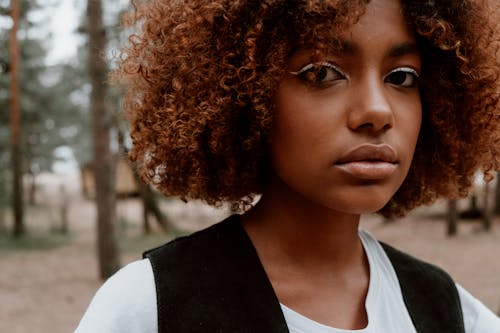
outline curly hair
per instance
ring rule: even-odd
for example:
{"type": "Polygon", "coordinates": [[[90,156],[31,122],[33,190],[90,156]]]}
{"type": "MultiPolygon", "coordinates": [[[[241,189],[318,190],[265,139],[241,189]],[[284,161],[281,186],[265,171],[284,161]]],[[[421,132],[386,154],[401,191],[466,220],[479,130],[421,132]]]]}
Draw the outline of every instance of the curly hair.
{"type": "MultiPolygon", "coordinates": [[[[273,97],[286,67],[288,57],[299,47],[308,46],[320,51],[358,20],[370,0],[169,0],[151,0],[138,3],[129,15],[129,24],[140,25],[140,31],[132,35],[123,49],[114,75],[127,86],[125,109],[130,125],[133,144],[129,157],[137,166],[144,181],[149,182],[165,194],[179,196],[185,199],[202,199],[213,206],[226,202],[246,208],[254,196],[262,191],[268,159],[266,155],[268,138],[273,122],[273,97]]],[[[403,185],[380,212],[385,216],[403,215],[416,206],[430,203],[442,196],[452,197],[465,195],[470,187],[473,174],[480,169],[488,176],[499,169],[499,65],[497,57],[498,35],[491,12],[498,13],[498,8],[487,2],[476,0],[402,0],[404,15],[413,28],[424,66],[421,78],[421,97],[423,109],[423,121],[412,165],[403,185]]]]}

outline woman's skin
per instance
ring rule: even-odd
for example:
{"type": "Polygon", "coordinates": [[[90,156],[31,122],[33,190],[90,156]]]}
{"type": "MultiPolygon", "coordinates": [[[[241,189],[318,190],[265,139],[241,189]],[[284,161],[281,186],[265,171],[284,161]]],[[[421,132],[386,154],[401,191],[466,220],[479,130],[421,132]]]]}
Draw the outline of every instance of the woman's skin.
{"type": "Polygon", "coordinates": [[[269,173],[267,185],[260,201],[252,210],[243,216],[243,224],[256,249],[280,302],[300,313],[323,324],[343,329],[357,329],[365,327],[368,322],[365,305],[369,281],[369,269],[367,259],[358,236],[360,214],[374,212],[382,208],[399,188],[408,172],[415,147],[421,122],[421,105],[417,82],[421,64],[414,37],[403,17],[399,0],[372,0],[359,21],[342,36],[343,48],[314,63],[312,70],[310,50],[301,50],[292,55],[288,64],[289,73],[284,76],[275,97],[275,120],[269,148],[272,169],[269,173]]]}

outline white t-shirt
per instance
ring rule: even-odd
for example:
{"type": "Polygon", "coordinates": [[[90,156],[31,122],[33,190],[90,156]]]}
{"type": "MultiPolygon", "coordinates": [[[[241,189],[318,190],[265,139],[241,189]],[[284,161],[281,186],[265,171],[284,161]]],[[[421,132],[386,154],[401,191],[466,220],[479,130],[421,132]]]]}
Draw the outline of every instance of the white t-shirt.
{"type": "MultiPolygon", "coordinates": [[[[128,332],[157,333],[157,314],[156,295],[154,277],[151,265],[147,258],[127,265],[109,279],[97,292],[75,332],[80,333],[124,333],[128,332]]],[[[360,333],[408,333],[415,332],[410,316],[405,306],[395,271],[384,250],[371,234],[361,229],[359,235],[368,258],[370,270],[370,281],[365,305],[368,317],[368,326],[359,330],[347,330],[330,327],[323,325],[303,316],[282,304],[281,307],[287,324],[291,333],[345,333],[349,332],[360,333]]],[[[500,319],[481,303],[461,287],[457,285],[464,316],[465,328],[466,333],[500,333],[500,319]]]]}

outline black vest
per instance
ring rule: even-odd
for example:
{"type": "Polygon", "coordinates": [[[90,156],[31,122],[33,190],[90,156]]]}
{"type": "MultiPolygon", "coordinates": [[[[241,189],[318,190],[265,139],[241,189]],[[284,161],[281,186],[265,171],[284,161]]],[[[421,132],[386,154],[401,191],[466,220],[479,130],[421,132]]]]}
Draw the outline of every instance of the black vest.
{"type": "MultiPolygon", "coordinates": [[[[159,333],[289,333],[288,329],[277,298],[250,239],[239,222],[239,218],[235,215],[209,228],[185,237],[179,238],[160,247],[147,252],[143,255],[151,261],[156,285],[159,333]]],[[[464,333],[463,317],[459,297],[454,283],[449,275],[436,266],[420,261],[385,244],[382,245],[396,271],[401,287],[405,303],[418,333],[464,333]]]]}

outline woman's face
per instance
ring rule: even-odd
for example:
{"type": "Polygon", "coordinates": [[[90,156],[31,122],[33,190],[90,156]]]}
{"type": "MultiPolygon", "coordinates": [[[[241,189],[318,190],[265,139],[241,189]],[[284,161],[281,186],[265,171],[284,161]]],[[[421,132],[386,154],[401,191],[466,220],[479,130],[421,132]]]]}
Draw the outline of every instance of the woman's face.
{"type": "Polygon", "coordinates": [[[283,78],[275,96],[274,125],[271,136],[270,151],[273,173],[285,189],[307,200],[337,211],[354,214],[374,212],[382,208],[399,188],[408,173],[417,140],[421,122],[421,104],[417,82],[421,69],[421,62],[414,37],[403,16],[400,2],[396,0],[372,0],[360,20],[341,36],[342,48],[325,56],[317,61],[311,61],[311,50],[300,50],[292,55],[288,63],[288,71],[283,78]]]}

